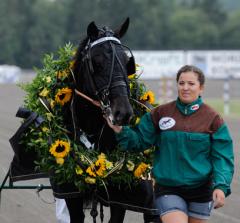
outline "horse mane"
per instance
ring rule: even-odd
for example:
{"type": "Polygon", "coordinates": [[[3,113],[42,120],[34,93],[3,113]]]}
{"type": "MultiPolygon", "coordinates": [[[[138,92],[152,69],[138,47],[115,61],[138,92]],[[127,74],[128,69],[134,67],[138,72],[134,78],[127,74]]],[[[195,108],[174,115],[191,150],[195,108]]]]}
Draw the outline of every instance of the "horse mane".
{"type": "Polygon", "coordinates": [[[79,44],[79,45],[76,52],[74,56],[73,75],[74,73],[76,79],[76,75],[78,75],[80,71],[81,67],[82,53],[84,49],[85,45],[86,46],[88,39],[88,37],[85,37],[79,44]]]}

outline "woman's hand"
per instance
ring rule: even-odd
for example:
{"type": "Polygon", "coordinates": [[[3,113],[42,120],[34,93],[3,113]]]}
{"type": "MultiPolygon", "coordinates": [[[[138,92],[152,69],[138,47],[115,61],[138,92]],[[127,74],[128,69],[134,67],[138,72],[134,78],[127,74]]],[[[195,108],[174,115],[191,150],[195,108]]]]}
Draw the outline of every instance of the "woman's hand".
{"type": "Polygon", "coordinates": [[[213,192],[213,196],[214,206],[215,210],[217,208],[223,207],[225,203],[225,195],[223,191],[219,189],[215,189],[213,192]]]}
{"type": "Polygon", "coordinates": [[[112,128],[115,133],[120,133],[122,130],[122,126],[114,125],[112,123],[109,119],[108,117],[104,116],[103,116],[106,120],[110,128],[112,128]]]}

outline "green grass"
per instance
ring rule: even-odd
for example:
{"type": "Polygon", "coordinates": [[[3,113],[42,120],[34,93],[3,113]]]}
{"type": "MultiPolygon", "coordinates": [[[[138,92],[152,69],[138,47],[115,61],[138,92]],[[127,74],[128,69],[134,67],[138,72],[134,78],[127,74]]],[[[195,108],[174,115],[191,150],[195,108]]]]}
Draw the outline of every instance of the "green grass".
{"type": "MultiPolygon", "coordinates": [[[[231,99],[229,103],[229,113],[228,117],[239,118],[240,118],[240,99],[231,99]]],[[[204,101],[222,115],[224,116],[224,103],[223,99],[205,99],[204,101]]]]}

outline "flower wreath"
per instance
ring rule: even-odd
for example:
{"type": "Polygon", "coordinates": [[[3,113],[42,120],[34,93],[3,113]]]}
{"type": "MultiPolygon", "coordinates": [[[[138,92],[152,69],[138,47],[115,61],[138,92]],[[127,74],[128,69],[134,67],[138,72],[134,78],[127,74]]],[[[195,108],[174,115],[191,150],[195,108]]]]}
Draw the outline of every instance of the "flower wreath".
{"type": "MultiPolygon", "coordinates": [[[[124,152],[116,148],[112,153],[105,154],[95,150],[89,150],[81,144],[76,142],[68,137],[65,127],[62,114],[63,107],[70,102],[73,93],[68,81],[72,71],[73,62],[73,56],[76,50],[72,44],[67,44],[56,52],[56,57],[52,54],[45,55],[43,61],[43,68],[35,70],[37,74],[31,83],[23,84],[20,86],[27,92],[24,101],[25,107],[43,117],[45,121],[40,127],[31,126],[30,129],[23,138],[22,142],[28,150],[32,150],[36,152],[38,158],[35,162],[38,169],[45,172],[51,173],[59,184],[72,181],[79,190],[83,191],[91,185],[99,187],[110,182],[113,184],[125,183],[129,185],[139,182],[140,179],[148,177],[152,166],[152,153],[155,148],[150,148],[144,152],[136,153],[124,152]],[[69,154],[72,149],[75,155],[74,157],[69,154]],[[49,103],[49,109],[42,101],[49,103]]],[[[130,124],[133,128],[138,123],[142,115],[146,113],[147,109],[143,102],[154,105],[154,95],[152,91],[147,91],[145,85],[139,81],[139,66],[136,65],[137,70],[136,74],[130,75],[129,78],[131,97],[131,102],[134,112],[134,116],[130,124]]]]}

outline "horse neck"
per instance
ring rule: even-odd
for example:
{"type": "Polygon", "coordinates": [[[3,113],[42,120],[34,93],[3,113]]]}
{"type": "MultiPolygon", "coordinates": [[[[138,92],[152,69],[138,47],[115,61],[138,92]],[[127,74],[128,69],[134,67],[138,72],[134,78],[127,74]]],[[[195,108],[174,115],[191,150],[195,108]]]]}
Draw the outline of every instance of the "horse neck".
{"type": "Polygon", "coordinates": [[[104,118],[103,118],[101,110],[97,107],[88,102],[83,99],[78,98],[76,101],[75,106],[76,115],[77,119],[77,125],[79,130],[81,129],[84,133],[90,137],[91,142],[96,144],[95,145],[102,151],[111,150],[115,148],[116,144],[115,134],[112,130],[107,124],[104,118]]]}

